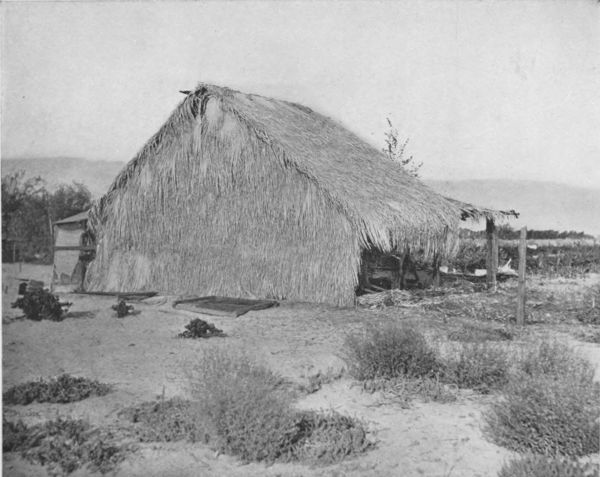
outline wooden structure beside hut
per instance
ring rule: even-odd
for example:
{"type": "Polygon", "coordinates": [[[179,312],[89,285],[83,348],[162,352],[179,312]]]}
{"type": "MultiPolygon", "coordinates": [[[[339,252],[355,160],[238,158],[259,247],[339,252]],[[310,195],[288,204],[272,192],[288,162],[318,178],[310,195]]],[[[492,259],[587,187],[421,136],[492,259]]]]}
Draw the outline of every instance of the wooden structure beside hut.
{"type": "Polygon", "coordinates": [[[54,232],[54,249],[53,268],[51,288],[54,291],[66,292],[79,291],[83,289],[87,265],[93,259],[95,248],[92,237],[87,227],[89,210],[75,215],[53,222],[54,232]]]}
{"type": "Polygon", "coordinates": [[[154,290],[166,293],[283,299],[353,305],[359,281],[363,250],[378,250],[386,254],[399,250],[420,250],[427,259],[453,254],[458,243],[459,208],[405,172],[402,167],[334,121],[302,105],[202,84],[186,95],[167,121],[123,170],[90,212],[90,225],[97,239],[96,257],[87,271],[86,288],[93,291],[154,290]]]}

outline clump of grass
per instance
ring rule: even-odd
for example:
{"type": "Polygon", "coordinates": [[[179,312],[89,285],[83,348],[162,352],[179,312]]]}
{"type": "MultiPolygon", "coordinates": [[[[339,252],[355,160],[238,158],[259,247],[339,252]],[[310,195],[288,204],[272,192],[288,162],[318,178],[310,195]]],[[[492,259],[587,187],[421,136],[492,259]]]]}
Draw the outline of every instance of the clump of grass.
{"type": "Polygon", "coordinates": [[[46,402],[55,403],[67,403],[79,401],[92,396],[103,396],[110,392],[112,386],[82,377],[76,377],[66,374],[47,380],[42,379],[21,384],[12,387],[3,393],[3,404],[26,405],[36,401],[40,403],[46,402]]]}
{"type": "Polygon", "coordinates": [[[172,442],[185,440],[192,442],[203,441],[207,439],[200,417],[197,412],[195,403],[181,399],[175,398],[173,399],[142,403],[119,412],[121,416],[134,425],[129,431],[139,442],[172,442]]]}
{"type": "Polygon", "coordinates": [[[348,367],[349,374],[356,379],[363,381],[371,379],[384,378],[388,379],[402,377],[412,378],[433,377],[440,372],[441,365],[435,352],[429,345],[421,332],[406,325],[390,324],[380,327],[371,326],[364,333],[347,335],[343,350],[343,357],[348,367]]]}
{"type": "Polygon", "coordinates": [[[456,401],[458,388],[456,386],[442,382],[438,377],[434,378],[397,378],[387,379],[381,378],[363,381],[362,388],[368,392],[379,392],[386,398],[392,400],[404,408],[409,408],[415,397],[419,398],[426,402],[434,402],[447,403],[456,401]]]}
{"type": "Polygon", "coordinates": [[[194,339],[199,338],[208,338],[218,336],[224,336],[223,331],[219,329],[213,324],[207,322],[198,318],[195,318],[188,323],[185,327],[185,331],[177,335],[177,337],[182,338],[190,338],[194,339]]]}
{"type": "Polygon", "coordinates": [[[206,429],[210,442],[222,452],[240,457],[243,461],[283,461],[309,459],[316,462],[328,462],[340,457],[361,452],[368,447],[366,433],[359,422],[338,416],[326,417],[298,412],[291,407],[293,396],[281,378],[265,367],[255,363],[245,353],[236,353],[215,349],[205,350],[201,365],[188,373],[192,393],[197,402],[197,412],[206,419],[206,429]],[[364,439],[356,437],[362,432],[364,439]]]}
{"type": "Polygon", "coordinates": [[[502,328],[494,328],[479,326],[469,323],[463,323],[459,328],[448,333],[448,339],[452,341],[467,342],[503,341],[510,340],[513,338],[513,334],[509,330],[502,328]]]}
{"type": "Polygon", "coordinates": [[[517,366],[517,370],[505,388],[503,398],[492,405],[485,417],[487,434],[497,444],[519,452],[531,452],[539,454],[577,457],[600,451],[600,386],[593,380],[594,370],[591,364],[579,357],[568,346],[555,342],[543,342],[539,346],[527,351],[517,366]]]}
{"type": "Polygon", "coordinates": [[[27,426],[21,422],[12,423],[3,419],[3,451],[8,452],[20,452],[22,457],[30,462],[46,466],[50,475],[65,475],[85,466],[91,472],[97,472],[106,473],[114,470],[132,448],[119,441],[116,436],[106,429],[93,428],[84,420],[59,419],[32,426],[27,426]]]}
{"type": "Polygon", "coordinates": [[[510,461],[503,465],[497,477],[599,477],[598,469],[589,464],[581,464],[573,460],[556,457],[552,457],[537,455],[528,455],[510,461]]]}
{"type": "Polygon", "coordinates": [[[501,389],[508,381],[510,367],[511,363],[507,352],[504,348],[488,342],[463,344],[459,350],[457,356],[448,359],[444,374],[444,380],[453,384],[460,388],[470,388],[482,393],[488,393],[493,390],[501,389]]]}

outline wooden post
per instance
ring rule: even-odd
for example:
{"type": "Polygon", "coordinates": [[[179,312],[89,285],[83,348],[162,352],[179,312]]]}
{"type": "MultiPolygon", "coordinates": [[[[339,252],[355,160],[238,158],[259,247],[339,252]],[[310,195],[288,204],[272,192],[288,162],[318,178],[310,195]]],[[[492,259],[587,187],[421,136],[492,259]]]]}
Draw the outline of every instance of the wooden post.
{"type": "Polygon", "coordinates": [[[497,289],[497,281],[496,277],[498,268],[498,243],[497,230],[493,219],[487,217],[486,222],[487,248],[487,257],[486,261],[487,275],[487,287],[495,292],[497,289]]]}
{"type": "Polygon", "coordinates": [[[518,283],[517,319],[517,325],[523,326],[525,321],[526,286],[525,276],[526,268],[526,244],[527,228],[523,227],[520,232],[519,248],[518,283]]]}
{"type": "Polygon", "coordinates": [[[440,261],[439,256],[437,253],[434,257],[433,262],[433,271],[432,282],[434,287],[439,288],[440,286],[440,274],[439,270],[440,266],[440,261]]]}

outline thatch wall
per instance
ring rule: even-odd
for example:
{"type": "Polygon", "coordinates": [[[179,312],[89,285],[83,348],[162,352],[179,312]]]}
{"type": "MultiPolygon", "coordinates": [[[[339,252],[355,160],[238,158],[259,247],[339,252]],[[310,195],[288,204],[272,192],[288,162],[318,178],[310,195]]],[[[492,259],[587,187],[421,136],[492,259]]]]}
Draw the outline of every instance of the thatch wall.
{"type": "Polygon", "coordinates": [[[97,234],[98,254],[87,273],[87,288],[98,290],[157,290],[165,293],[269,297],[326,302],[342,305],[352,304],[360,265],[360,249],[372,247],[387,251],[408,247],[424,249],[426,254],[448,254],[455,246],[459,209],[403,172],[401,168],[336,123],[301,106],[202,84],[182,102],[167,122],[117,178],[108,192],[93,209],[89,218],[97,234]]]}

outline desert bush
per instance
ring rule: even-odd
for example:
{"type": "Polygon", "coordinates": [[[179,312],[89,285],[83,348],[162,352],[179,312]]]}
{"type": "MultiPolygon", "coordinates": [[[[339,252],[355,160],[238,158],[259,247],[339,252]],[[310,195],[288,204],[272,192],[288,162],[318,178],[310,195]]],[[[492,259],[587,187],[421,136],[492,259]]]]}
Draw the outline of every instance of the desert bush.
{"type": "Polygon", "coordinates": [[[557,457],[550,457],[538,455],[529,455],[514,459],[503,465],[497,477],[599,477],[598,469],[589,464],[581,464],[576,461],[557,457]]]}
{"type": "Polygon", "coordinates": [[[508,330],[504,328],[494,328],[486,327],[469,323],[462,323],[460,327],[448,333],[448,339],[452,341],[467,342],[501,341],[513,339],[513,334],[508,330]]]}
{"type": "Polygon", "coordinates": [[[198,318],[197,318],[190,321],[185,327],[185,331],[177,335],[180,338],[208,338],[216,336],[224,336],[223,331],[219,329],[213,324],[207,322],[198,318]]]}
{"type": "Polygon", "coordinates": [[[32,426],[27,426],[21,422],[13,423],[3,420],[3,451],[20,452],[22,457],[30,462],[46,466],[50,475],[65,475],[85,466],[92,472],[106,473],[112,471],[125,457],[126,453],[132,450],[130,446],[123,444],[110,431],[91,427],[86,421],[57,418],[59,419],[32,426]]]}
{"type": "Polygon", "coordinates": [[[194,442],[206,440],[205,433],[202,423],[201,417],[198,413],[196,404],[190,401],[175,398],[167,400],[161,399],[160,401],[143,403],[126,409],[120,412],[121,416],[134,425],[128,428],[129,433],[133,435],[139,442],[171,442],[184,440],[194,442]]]}
{"type": "Polygon", "coordinates": [[[294,459],[312,463],[329,464],[339,462],[345,458],[365,451],[374,445],[367,438],[366,430],[361,422],[333,411],[326,413],[311,411],[304,411],[295,413],[295,433],[292,439],[293,445],[291,452],[294,459]]]}
{"type": "Polygon", "coordinates": [[[429,346],[421,332],[406,325],[391,324],[379,327],[371,326],[363,333],[348,335],[345,340],[342,353],[351,376],[359,380],[364,380],[380,378],[415,377],[433,377],[439,373],[441,365],[433,349],[429,346]]]}
{"type": "Polygon", "coordinates": [[[516,451],[552,455],[581,456],[600,451],[600,392],[598,384],[593,381],[593,373],[587,368],[560,376],[548,374],[530,375],[523,373],[512,378],[506,387],[502,399],[492,404],[490,410],[485,414],[486,432],[493,441],[500,445],[516,451]]]}
{"type": "Polygon", "coordinates": [[[111,389],[110,385],[86,378],[80,377],[76,377],[66,374],[60,376],[46,381],[42,379],[21,384],[12,387],[3,393],[3,404],[26,405],[36,401],[40,403],[44,402],[57,403],[67,403],[79,401],[92,396],[102,396],[107,394],[111,389]]]}
{"type": "Polygon", "coordinates": [[[70,303],[66,304],[61,304],[58,298],[47,290],[41,288],[26,291],[24,295],[16,300],[11,306],[14,308],[18,308],[22,309],[27,319],[38,321],[45,319],[53,321],[62,321],[64,318],[63,308],[70,306],[70,303]]]}
{"type": "Polygon", "coordinates": [[[210,348],[204,352],[201,364],[188,373],[192,393],[197,402],[197,411],[206,421],[207,440],[222,452],[240,457],[243,461],[285,461],[303,459],[318,462],[328,462],[366,449],[369,445],[364,436],[364,441],[359,438],[360,433],[367,434],[360,423],[335,415],[325,417],[296,411],[291,407],[293,396],[281,378],[262,365],[257,364],[247,355],[241,352],[236,353],[210,348]]]}
{"type": "Polygon", "coordinates": [[[504,348],[487,342],[481,343],[466,343],[461,346],[456,356],[452,356],[447,360],[444,372],[444,381],[454,384],[460,388],[468,388],[484,393],[500,389],[507,383],[511,363],[507,352],[504,348]]]}
{"type": "Polygon", "coordinates": [[[399,377],[397,378],[379,378],[362,381],[362,389],[370,393],[379,392],[385,398],[404,408],[409,408],[414,399],[418,398],[426,402],[432,402],[446,403],[456,401],[458,388],[454,385],[442,382],[439,377],[431,378],[411,378],[399,377]]]}
{"type": "Polygon", "coordinates": [[[544,339],[536,344],[529,344],[518,358],[516,363],[517,371],[532,376],[547,375],[559,378],[571,373],[590,375],[593,376],[594,371],[590,363],[586,360],[575,353],[573,348],[563,342],[556,340],[544,339]]]}

